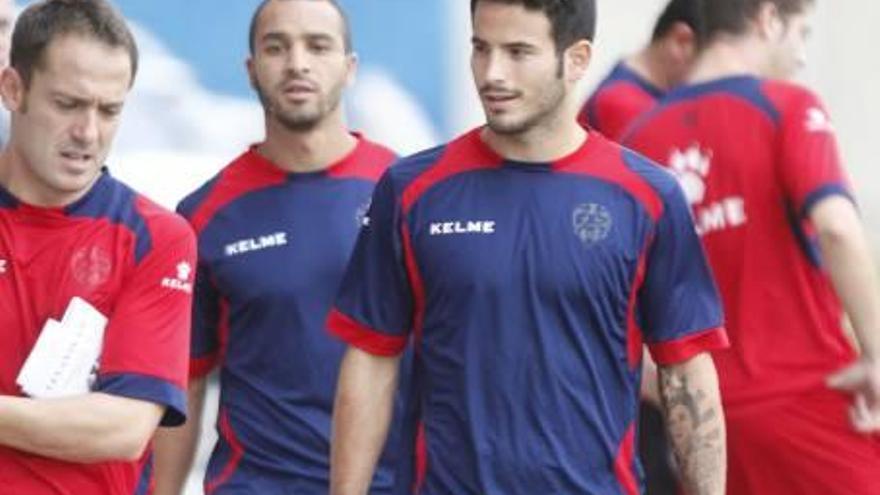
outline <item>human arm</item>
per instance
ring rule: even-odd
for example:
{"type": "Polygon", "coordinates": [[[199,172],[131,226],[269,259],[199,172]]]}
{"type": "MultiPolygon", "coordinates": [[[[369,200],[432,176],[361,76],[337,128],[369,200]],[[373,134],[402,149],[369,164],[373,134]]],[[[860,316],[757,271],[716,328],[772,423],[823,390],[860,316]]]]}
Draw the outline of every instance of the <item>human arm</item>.
{"type": "Polygon", "coordinates": [[[658,366],[660,396],[672,447],[679,466],[682,481],[688,495],[721,495],[725,493],[726,473],[726,439],[724,419],[715,367],[710,355],[704,352],[690,358],[682,363],[658,366]]]}
{"type": "Polygon", "coordinates": [[[40,399],[0,396],[0,444],[20,451],[64,461],[86,463],[108,461],[133,461],[141,457],[163,415],[164,407],[156,403],[97,392],[74,397],[53,399],[40,399]]]}
{"type": "Polygon", "coordinates": [[[178,495],[182,493],[192,466],[201,433],[201,421],[203,415],[207,384],[207,377],[201,376],[190,380],[188,392],[188,420],[182,425],[175,428],[159,428],[154,441],[154,458],[155,490],[154,495],[178,495]]]}
{"type": "Polygon", "coordinates": [[[391,420],[400,356],[389,357],[374,355],[350,346],[341,365],[334,407],[331,455],[331,495],[365,495],[370,485],[375,467],[385,442],[391,420]]]}
{"type": "Polygon", "coordinates": [[[880,294],[875,267],[864,231],[854,204],[844,196],[834,195],[822,200],[811,209],[810,219],[816,229],[823,260],[835,289],[850,319],[862,353],[858,361],[829,377],[828,384],[833,388],[853,393],[856,401],[851,412],[851,422],[858,432],[880,431],[880,294]]]}

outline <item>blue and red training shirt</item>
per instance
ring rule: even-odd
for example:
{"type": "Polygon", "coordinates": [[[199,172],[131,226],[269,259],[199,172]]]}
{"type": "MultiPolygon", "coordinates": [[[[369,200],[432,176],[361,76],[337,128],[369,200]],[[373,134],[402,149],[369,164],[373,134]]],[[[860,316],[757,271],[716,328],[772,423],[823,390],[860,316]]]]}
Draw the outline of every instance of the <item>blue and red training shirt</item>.
{"type": "Polygon", "coordinates": [[[683,196],[673,176],[593,132],[578,151],[549,164],[505,160],[483,142],[478,128],[446,145],[402,160],[385,174],[377,186],[366,226],[361,234],[328,325],[331,331],[355,346],[378,355],[398,355],[414,339],[413,405],[417,419],[406,431],[404,452],[410,461],[413,483],[398,483],[397,493],[435,494],[642,493],[641,471],[634,453],[642,345],[645,341],[659,364],[676,363],[726,344],[719,301],[683,196]]]}
{"type": "MultiPolygon", "coordinates": [[[[184,220],[134,192],[104,171],[85,196],[64,208],[44,208],[26,204],[0,188],[0,342],[0,395],[22,396],[16,378],[48,318],[60,320],[72,297],[81,297],[108,318],[94,391],[151,402],[166,407],[162,425],[179,425],[185,420],[187,363],[192,293],[196,251],[193,233],[184,220]]],[[[33,495],[129,495],[136,492],[141,472],[141,462],[69,463],[0,447],[0,492],[33,495]]]]}
{"type": "Polygon", "coordinates": [[[834,130],[823,104],[812,92],[798,85],[746,76],[734,76],[683,86],[673,91],[628,133],[624,143],[667,167],[680,179],[692,207],[695,220],[723,298],[731,347],[714,355],[726,408],[751,405],[825,388],[825,377],[855,359],[855,352],[842,330],[842,308],[823,266],[810,217],[812,206],[835,194],[852,199],[850,184],[842,167],[834,130]]]}
{"type": "MultiPolygon", "coordinates": [[[[344,345],[326,334],[324,324],[367,210],[375,182],[395,157],[392,152],[359,136],[356,147],[348,155],[320,172],[288,173],[261,155],[253,146],[180,204],[179,211],[189,220],[198,235],[199,257],[194,315],[191,375],[200,378],[219,366],[221,392],[218,424],[219,440],[213,452],[205,478],[205,493],[258,493],[263,494],[326,493],[329,485],[329,454],[332,408],[338,373],[344,345]]],[[[389,494],[394,477],[391,465],[386,461],[376,475],[371,493],[389,494]]]]}

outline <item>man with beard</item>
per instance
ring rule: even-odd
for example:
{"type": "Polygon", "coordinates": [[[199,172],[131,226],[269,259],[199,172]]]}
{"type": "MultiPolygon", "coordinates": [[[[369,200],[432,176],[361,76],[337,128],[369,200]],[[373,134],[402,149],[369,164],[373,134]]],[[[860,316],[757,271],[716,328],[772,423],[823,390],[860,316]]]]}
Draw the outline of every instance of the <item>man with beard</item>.
{"type": "Polygon", "coordinates": [[[726,346],[719,301],[683,195],[674,179],[643,158],[578,125],[576,86],[590,63],[596,9],[592,0],[472,0],[472,71],[488,123],[440,147],[411,156],[386,172],[377,186],[372,205],[328,323],[331,331],[351,344],[342,364],[334,413],[331,495],[364,495],[390,423],[399,356],[412,336],[415,356],[411,403],[416,420],[406,423],[401,442],[411,478],[397,484],[399,494],[528,494],[643,493],[635,442],[642,343],[646,342],[659,366],[663,402],[688,493],[721,495],[724,491],[725,434],[714,368],[707,351],[726,346]]]}
{"type": "MultiPolygon", "coordinates": [[[[199,260],[196,281],[190,386],[191,419],[181,431],[163,431],[156,443],[156,494],[179,494],[190,468],[197,442],[207,374],[220,367],[221,400],[217,427],[219,435],[203,482],[206,493],[317,494],[328,493],[331,407],[343,345],[326,335],[323,325],[366,211],[375,181],[394,158],[390,151],[346,130],[340,100],[344,89],[353,79],[356,66],[346,16],[335,0],[265,0],[253,15],[247,71],[265,111],[266,140],[247,150],[202,187],[182,201],[178,209],[190,222],[198,236],[199,260]]],[[[383,464],[372,481],[371,493],[388,494],[393,480],[392,471],[383,464]]]]}

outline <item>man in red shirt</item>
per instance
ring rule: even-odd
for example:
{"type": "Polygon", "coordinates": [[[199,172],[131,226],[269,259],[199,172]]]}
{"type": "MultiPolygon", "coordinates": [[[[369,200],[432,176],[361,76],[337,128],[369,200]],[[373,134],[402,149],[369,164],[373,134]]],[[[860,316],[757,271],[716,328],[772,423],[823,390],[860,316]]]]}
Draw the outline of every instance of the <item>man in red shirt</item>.
{"type": "Polygon", "coordinates": [[[650,43],[639,51],[626,57],[617,63],[610,73],[603,79],[587,101],[577,119],[614,140],[618,140],[627,127],[639,116],[654,106],[664,94],[682,82],[696,56],[700,30],[700,5],[698,0],[670,0],[657,20],[653,29],[650,43]]]}
{"type": "MultiPolygon", "coordinates": [[[[20,17],[13,35],[10,66],[0,77],[0,95],[12,116],[11,139],[0,156],[0,343],[0,492],[32,495],[129,495],[137,492],[143,454],[158,424],[177,425],[184,421],[188,339],[195,246],[193,234],[183,219],[159,207],[111,177],[103,165],[119,123],[120,113],[137,71],[137,47],[120,13],[104,0],[50,0],[32,4],[20,17]],[[68,321],[67,310],[77,297],[107,317],[94,381],[58,398],[27,397],[20,386],[19,373],[39,338],[48,335],[54,319],[68,321]]],[[[60,359],[37,366],[37,374],[58,366],[60,359]]]]}
{"type": "Polygon", "coordinates": [[[623,142],[669,167],[682,183],[722,294],[732,347],[713,354],[719,373],[729,437],[729,494],[880,494],[880,444],[869,433],[880,426],[880,294],[869,250],[840,158],[833,127],[819,98],[803,86],[771,79],[790,77],[804,62],[804,46],[813,5],[812,0],[708,0],[704,19],[708,44],[698,60],[688,83],[670,93],[650,115],[638,122],[623,142]],[[858,356],[842,330],[842,309],[849,313],[862,353],[858,356]]]}

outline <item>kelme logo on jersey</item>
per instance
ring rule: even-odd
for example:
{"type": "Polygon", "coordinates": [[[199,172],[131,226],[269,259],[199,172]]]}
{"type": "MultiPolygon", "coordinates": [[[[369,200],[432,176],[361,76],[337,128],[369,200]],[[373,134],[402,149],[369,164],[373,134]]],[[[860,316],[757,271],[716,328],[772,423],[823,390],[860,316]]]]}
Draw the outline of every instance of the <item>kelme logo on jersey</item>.
{"type": "Polygon", "coordinates": [[[283,232],[277,232],[271,234],[239,240],[225,245],[224,252],[227,257],[236,256],[251,252],[280,247],[288,244],[287,233],[283,232]]]}
{"type": "Polygon", "coordinates": [[[188,262],[181,262],[176,267],[176,277],[169,277],[163,278],[161,283],[162,287],[187,293],[192,293],[193,287],[191,279],[193,268],[188,262]]]}
{"type": "Polygon", "coordinates": [[[3,275],[7,273],[8,269],[8,261],[4,259],[0,259],[0,275],[3,275]]]}
{"type": "Polygon", "coordinates": [[[479,221],[458,221],[436,222],[430,223],[429,232],[431,236],[448,235],[477,234],[495,234],[496,222],[487,220],[481,220],[479,221]]]}
{"type": "Polygon", "coordinates": [[[712,232],[742,226],[747,222],[744,199],[739,196],[731,196],[704,204],[707,196],[707,187],[706,182],[711,170],[712,151],[703,151],[699,145],[695,144],[683,151],[674,149],[669,159],[669,167],[678,180],[688,202],[693,209],[695,226],[698,234],[702,235],[712,232]]]}
{"type": "Polygon", "coordinates": [[[613,221],[611,213],[605,206],[595,203],[588,203],[579,205],[573,210],[572,217],[572,222],[575,235],[586,245],[589,246],[599,243],[607,238],[613,225],[613,221]]]}

